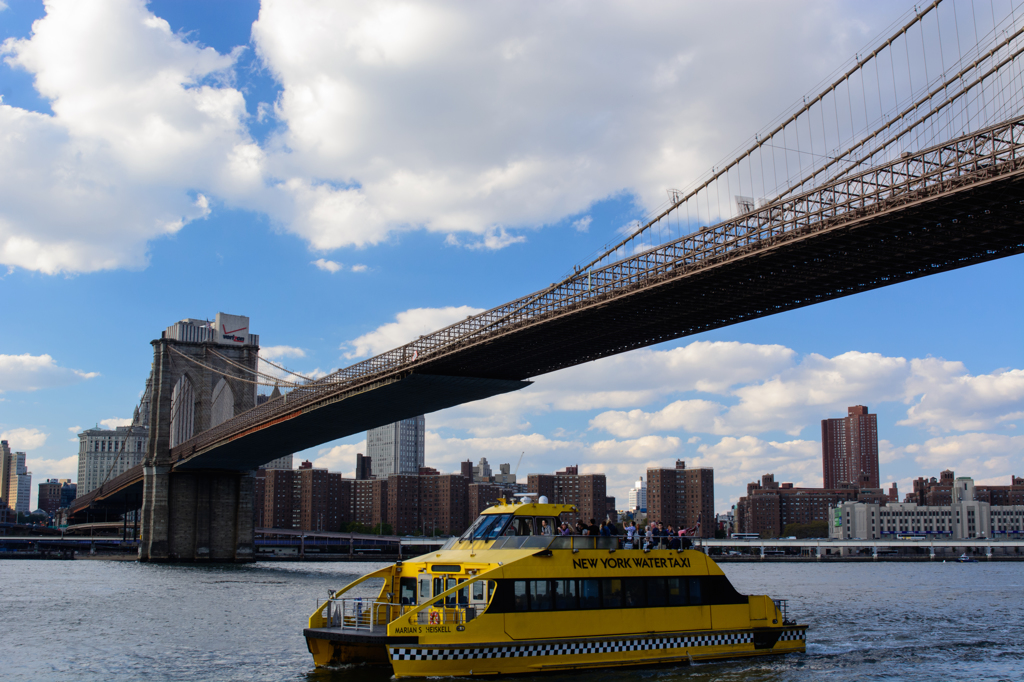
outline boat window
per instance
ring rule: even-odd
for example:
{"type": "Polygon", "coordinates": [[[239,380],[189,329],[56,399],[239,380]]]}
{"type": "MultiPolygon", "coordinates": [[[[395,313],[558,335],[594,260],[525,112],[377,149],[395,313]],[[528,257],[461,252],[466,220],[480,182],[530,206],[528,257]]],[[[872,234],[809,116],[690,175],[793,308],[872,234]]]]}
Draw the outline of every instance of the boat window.
{"type": "MultiPolygon", "coordinates": [[[[435,577],[433,580],[433,596],[437,596],[444,592],[444,578],[440,577],[435,577]]],[[[443,606],[443,600],[439,600],[433,603],[434,607],[439,607],[443,606]]]]}
{"type": "Polygon", "coordinates": [[[600,608],[600,600],[599,581],[595,579],[583,579],[579,581],[579,607],[582,609],[595,609],[600,608]]]}
{"type": "MultiPolygon", "coordinates": [[[[465,608],[469,603],[469,586],[464,586],[459,590],[457,591],[458,601],[458,606],[465,608]]],[[[465,583],[467,579],[459,579],[459,584],[465,583]]]]}
{"type": "Polygon", "coordinates": [[[602,601],[602,607],[606,609],[613,608],[622,608],[622,580],[617,578],[601,579],[602,601]]]}
{"type": "Polygon", "coordinates": [[[537,533],[543,535],[550,535],[552,536],[556,534],[558,526],[557,519],[550,517],[539,517],[537,520],[537,533]]]}
{"type": "Polygon", "coordinates": [[[626,578],[622,580],[623,606],[627,608],[641,608],[647,605],[645,596],[644,581],[639,578],[626,578]]]}
{"type": "Polygon", "coordinates": [[[647,580],[647,604],[651,607],[663,607],[669,605],[668,600],[666,578],[656,577],[647,580]]]}
{"type": "Polygon", "coordinates": [[[531,588],[530,603],[531,610],[536,611],[542,611],[551,610],[552,604],[552,598],[549,580],[533,580],[531,588]]]}
{"type": "MultiPolygon", "coordinates": [[[[455,607],[457,604],[457,592],[445,596],[445,605],[448,607],[455,607]]],[[[457,583],[455,578],[446,578],[444,589],[447,590],[455,587],[457,583]]]]}
{"type": "Polygon", "coordinates": [[[481,517],[483,520],[475,530],[472,536],[475,539],[480,539],[486,537],[494,525],[500,523],[502,515],[488,515],[490,516],[481,517]]]}
{"type": "Polygon", "coordinates": [[[578,608],[577,591],[577,584],[576,580],[568,579],[562,580],[554,580],[553,583],[554,610],[574,610],[578,608]]]}
{"type": "Polygon", "coordinates": [[[419,598],[418,603],[425,603],[431,595],[430,594],[431,579],[429,575],[421,575],[419,578],[419,598]]]}
{"type": "Polygon", "coordinates": [[[472,599],[475,601],[486,601],[485,590],[485,581],[481,580],[472,584],[471,588],[472,590],[472,599]]]}
{"type": "Polygon", "coordinates": [[[701,590],[701,580],[698,578],[689,578],[689,587],[690,605],[698,605],[703,604],[701,590]]]}
{"type": "Polygon", "coordinates": [[[495,515],[497,521],[492,525],[491,525],[485,536],[481,536],[481,539],[492,540],[500,536],[505,525],[512,515],[510,514],[502,514],[500,515],[495,515]]]}
{"type": "Polygon", "coordinates": [[[673,577],[667,579],[668,597],[669,606],[684,606],[688,604],[688,578],[677,578],[673,577]]]}
{"type": "Polygon", "coordinates": [[[515,530],[515,535],[520,536],[528,536],[533,535],[533,517],[526,517],[520,516],[513,519],[513,526],[515,530]]]}
{"type": "Polygon", "coordinates": [[[415,578],[409,577],[400,577],[399,603],[405,605],[411,605],[416,603],[416,582],[415,578]]]}
{"type": "Polygon", "coordinates": [[[460,538],[460,540],[468,540],[474,537],[479,537],[478,530],[484,523],[492,523],[495,517],[492,515],[480,515],[473,523],[470,528],[465,531],[460,538]]]}
{"type": "Polygon", "coordinates": [[[514,611],[526,611],[529,609],[528,590],[528,585],[529,581],[523,580],[514,580],[514,611]]]}

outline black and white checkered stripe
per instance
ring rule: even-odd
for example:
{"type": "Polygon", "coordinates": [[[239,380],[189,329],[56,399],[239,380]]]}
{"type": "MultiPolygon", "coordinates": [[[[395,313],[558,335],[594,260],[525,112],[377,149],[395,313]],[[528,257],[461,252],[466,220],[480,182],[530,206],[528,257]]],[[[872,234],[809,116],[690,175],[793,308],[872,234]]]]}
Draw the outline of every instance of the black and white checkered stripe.
{"type": "Polygon", "coordinates": [[[805,636],[803,630],[785,630],[781,635],[779,639],[781,641],[789,641],[804,640],[805,636]]]}
{"type": "MultiPolygon", "coordinates": [[[[415,648],[389,647],[392,660],[457,660],[571,655],[700,647],[753,643],[753,632],[734,632],[657,638],[596,641],[588,642],[498,646],[474,648],[415,648]]],[[[804,639],[800,630],[785,630],[779,639],[792,640],[804,639]]]]}

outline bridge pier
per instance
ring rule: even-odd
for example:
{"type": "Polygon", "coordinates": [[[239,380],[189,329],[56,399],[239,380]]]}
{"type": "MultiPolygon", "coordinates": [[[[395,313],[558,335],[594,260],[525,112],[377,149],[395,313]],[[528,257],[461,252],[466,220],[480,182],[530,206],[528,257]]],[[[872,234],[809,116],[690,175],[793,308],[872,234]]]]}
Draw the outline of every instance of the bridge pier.
{"type": "Polygon", "coordinates": [[[206,471],[171,472],[168,467],[146,467],[144,483],[146,494],[142,514],[142,540],[139,551],[139,560],[146,562],[250,562],[255,560],[252,511],[254,479],[250,472],[206,471]]]}

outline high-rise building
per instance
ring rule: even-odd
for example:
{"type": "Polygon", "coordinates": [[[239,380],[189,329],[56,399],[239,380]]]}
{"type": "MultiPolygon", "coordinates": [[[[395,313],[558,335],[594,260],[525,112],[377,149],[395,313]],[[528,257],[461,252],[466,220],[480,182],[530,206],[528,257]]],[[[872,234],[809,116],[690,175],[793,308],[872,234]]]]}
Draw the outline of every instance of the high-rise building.
{"type": "Polygon", "coordinates": [[[493,476],[493,482],[501,486],[516,485],[516,474],[511,472],[511,467],[509,463],[499,464],[499,473],[493,476]]]}
{"type": "Polygon", "coordinates": [[[79,433],[78,494],[83,495],[127,470],[142,463],[147,445],[149,432],[148,425],[136,425],[134,426],[119,426],[114,429],[101,429],[97,427],[79,433]]]}
{"type": "Polygon", "coordinates": [[[480,458],[478,465],[473,467],[473,471],[472,482],[491,482],[492,470],[486,458],[480,458]]]}
{"type": "Polygon", "coordinates": [[[0,508],[4,505],[10,506],[10,484],[14,465],[13,454],[7,441],[3,439],[0,443],[0,508]]]}
{"type": "Polygon", "coordinates": [[[45,511],[48,515],[53,515],[57,510],[66,505],[62,505],[62,488],[66,485],[70,483],[70,479],[48,479],[47,481],[38,484],[37,508],[45,511]]]}
{"type": "Polygon", "coordinates": [[[686,468],[684,461],[677,460],[674,469],[647,469],[647,519],[667,525],[671,524],[674,529],[695,527],[700,520],[699,537],[714,537],[714,489],[713,468],[686,468]]]}
{"type": "Polygon", "coordinates": [[[419,469],[425,465],[425,416],[415,417],[372,429],[367,432],[367,448],[374,478],[383,480],[392,474],[405,474],[418,475],[419,469]]]}
{"type": "Polygon", "coordinates": [[[592,519],[599,522],[607,518],[606,479],[605,474],[578,474],[578,466],[569,466],[564,470],[552,474],[528,474],[527,483],[528,492],[547,497],[550,503],[576,505],[579,510],[578,519],[588,522],[592,519]]]}
{"type": "Polygon", "coordinates": [[[635,483],[633,487],[629,490],[628,497],[628,502],[629,510],[633,512],[646,512],[647,508],[647,485],[642,475],[635,483]]]}
{"type": "Polygon", "coordinates": [[[822,446],[823,480],[825,489],[839,488],[841,484],[861,484],[864,480],[861,475],[867,475],[865,488],[875,489],[880,487],[879,474],[877,424],[876,414],[869,414],[867,406],[857,406],[848,407],[848,417],[822,420],[822,446]]]}
{"type": "Polygon", "coordinates": [[[361,453],[357,453],[356,458],[356,480],[369,480],[373,478],[372,461],[370,457],[361,453]]]}
{"type": "Polygon", "coordinates": [[[30,512],[31,474],[27,469],[26,462],[26,452],[15,452],[11,457],[11,476],[9,486],[9,505],[14,512],[27,514],[30,512]]]}

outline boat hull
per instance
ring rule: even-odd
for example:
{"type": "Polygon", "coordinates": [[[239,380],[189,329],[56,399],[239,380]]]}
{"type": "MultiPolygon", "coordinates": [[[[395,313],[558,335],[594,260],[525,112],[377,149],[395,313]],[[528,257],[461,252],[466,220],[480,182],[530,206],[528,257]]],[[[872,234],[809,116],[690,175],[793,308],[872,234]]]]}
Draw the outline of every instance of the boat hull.
{"type": "Polygon", "coordinates": [[[805,626],[790,626],[782,628],[649,634],[570,640],[532,640],[513,643],[438,645],[387,645],[388,653],[396,677],[456,676],[475,676],[501,674],[518,674],[622,666],[643,666],[805,652],[805,626]]]}

